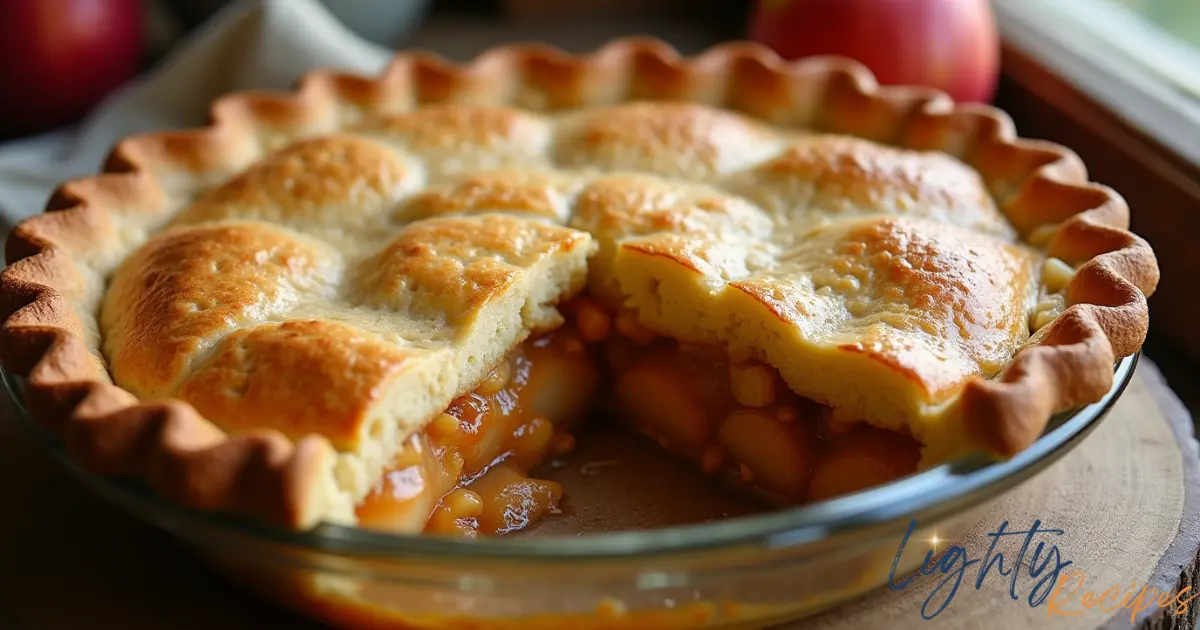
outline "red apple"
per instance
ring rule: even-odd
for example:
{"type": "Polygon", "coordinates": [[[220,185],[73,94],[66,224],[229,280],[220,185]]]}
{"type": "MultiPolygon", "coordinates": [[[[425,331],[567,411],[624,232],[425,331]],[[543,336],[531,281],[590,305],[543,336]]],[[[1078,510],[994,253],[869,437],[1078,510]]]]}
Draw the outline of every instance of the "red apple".
{"type": "Polygon", "coordinates": [[[853,58],[872,70],[881,84],[932,86],[945,91],[959,101],[986,102],[994,95],[999,71],[999,40],[994,18],[987,0],[759,0],[750,23],[749,37],[774,49],[785,58],[794,59],[806,56],[831,54],[853,58]]]}
{"type": "Polygon", "coordinates": [[[102,98],[134,74],[140,64],[143,42],[143,7],[140,0],[1,0],[0,5],[0,135],[10,136],[34,133],[77,120],[102,98]]]}

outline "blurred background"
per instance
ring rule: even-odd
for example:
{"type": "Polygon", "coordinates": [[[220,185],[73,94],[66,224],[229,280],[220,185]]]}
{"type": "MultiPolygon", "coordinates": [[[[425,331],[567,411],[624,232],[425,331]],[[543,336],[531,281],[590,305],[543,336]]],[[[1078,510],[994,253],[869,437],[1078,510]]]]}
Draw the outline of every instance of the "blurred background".
{"type": "MultiPolygon", "coordinates": [[[[1118,189],[1133,207],[1133,228],[1157,249],[1164,278],[1151,303],[1153,321],[1148,351],[1192,410],[1200,408],[1200,329],[1191,318],[1200,303],[1189,282],[1200,275],[1200,252],[1195,244],[1200,232],[1200,0],[312,0],[376,49],[422,48],[462,61],[498,43],[533,40],[582,53],[618,36],[645,34],[663,38],[687,54],[735,38],[759,41],[790,58],[823,53],[848,55],[868,65],[883,83],[933,84],[961,100],[993,102],[1011,114],[1023,136],[1048,139],[1070,146],[1084,158],[1094,179],[1118,189]]],[[[73,174],[94,171],[98,158],[47,172],[45,156],[62,151],[63,142],[37,144],[36,135],[70,137],[72,128],[108,96],[132,84],[220,23],[222,15],[254,3],[247,0],[0,0],[0,182],[0,208],[34,211],[34,203],[10,193],[18,182],[44,200],[51,185],[73,174]]],[[[221,72],[236,76],[249,52],[227,49],[221,72]]],[[[157,123],[152,114],[161,109],[157,100],[138,111],[140,124],[112,131],[124,133],[157,123]]],[[[329,34],[315,31],[288,41],[301,49],[329,34]]],[[[257,87],[257,78],[229,84],[257,87]]],[[[300,50],[281,46],[276,57],[300,50]]],[[[306,63],[300,58],[289,65],[289,72],[306,63]]],[[[101,116],[91,130],[111,123],[101,116]]],[[[198,100],[181,92],[175,100],[198,100]]]]}
{"type": "MultiPolygon", "coordinates": [[[[1038,16],[1041,22],[1057,25],[1059,32],[1090,31],[1191,95],[1200,97],[1200,2],[1190,0],[965,0],[320,0],[333,15],[359,36],[387,48],[416,47],[431,49],[453,59],[465,59],[490,46],[507,41],[542,40],[572,51],[593,48],[610,38],[633,33],[654,33],[689,53],[728,39],[755,39],[790,57],[834,52],[855,57],[872,68],[883,82],[913,82],[937,85],[963,100],[990,100],[995,88],[997,59],[988,52],[996,43],[989,11],[1038,16]]],[[[227,0],[6,0],[0,3],[0,133],[1,140],[42,132],[78,120],[104,96],[169,53],[175,45],[234,2],[227,0]]]]}

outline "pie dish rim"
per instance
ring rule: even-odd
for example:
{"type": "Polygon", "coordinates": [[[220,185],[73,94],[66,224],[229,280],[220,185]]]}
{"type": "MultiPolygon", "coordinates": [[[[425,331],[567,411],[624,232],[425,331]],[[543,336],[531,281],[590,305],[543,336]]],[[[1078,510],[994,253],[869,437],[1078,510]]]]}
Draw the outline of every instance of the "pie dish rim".
{"type": "MultiPolygon", "coordinates": [[[[1071,195],[1101,201],[1063,220],[1047,251],[1087,252],[1070,284],[1071,306],[1035,335],[1036,343],[1015,355],[997,378],[972,380],[960,395],[963,416],[984,445],[1001,454],[1013,455],[1035,442],[1056,410],[1069,409],[1112,389],[1114,360],[1137,352],[1148,330],[1147,298],[1157,286],[1159,269],[1150,244],[1128,230],[1129,210],[1118,192],[1088,181],[1085,165],[1069,148],[1018,138],[1009,116],[990,106],[955,104],[942,93],[922,87],[879,87],[867,68],[846,59],[823,57],[786,62],[762,46],[738,42],[718,45],[695,57],[684,57],[660,40],[639,38],[618,40],[588,55],[573,56],[541,44],[518,44],[489,49],[467,65],[456,65],[424,52],[403,52],[374,80],[320,71],[305,76],[298,90],[287,94],[235,93],[213,102],[210,125],[189,131],[148,133],[125,139],[110,154],[102,174],[67,182],[53,194],[44,213],[23,221],[11,233],[6,248],[8,266],[0,275],[0,364],[26,380],[32,419],[61,433],[72,457],[97,473],[140,476],[165,497],[191,507],[243,511],[302,530],[316,525],[312,485],[324,438],[314,436],[293,442],[276,433],[225,434],[214,444],[211,424],[181,400],[140,401],[87,367],[92,356],[83,339],[78,318],[55,285],[74,267],[65,243],[87,238],[98,214],[109,212],[98,199],[107,194],[133,205],[160,190],[151,172],[156,155],[208,158],[275,117],[307,116],[347,98],[395,98],[397,89],[421,96],[475,81],[528,81],[527,69],[534,64],[561,64],[575,72],[672,73],[677,77],[720,71],[726,79],[820,86],[821,93],[799,95],[860,105],[864,114],[849,122],[867,133],[850,133],[871,140],[882,124],[889,138],[908,138],[922,124],[927,134],[954,134],[965,121],[971,121],[970,142],[995,144],[1022,156],[1049,156],[1012,194],[1029,196],[1036,207],[1071,195]]],[[[827,114],[818,106],[809,118],[818,122],[827,114]]],[[[619,102],[640,100],[625,94],[619,102]]]]}

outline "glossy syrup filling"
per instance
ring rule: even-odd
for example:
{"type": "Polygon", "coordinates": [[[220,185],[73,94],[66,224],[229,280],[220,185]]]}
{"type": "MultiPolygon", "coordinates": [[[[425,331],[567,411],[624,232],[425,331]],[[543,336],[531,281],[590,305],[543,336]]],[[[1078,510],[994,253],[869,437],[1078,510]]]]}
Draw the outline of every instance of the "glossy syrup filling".
{"type": "Polygon", "coordinates": [[[590,405],[599,382],[597,366],[573,326],[569,325],[525,342],[513,352],[475,390],[456,400],[421,432],[408,439],[397,460],[356,511],[361,527],[404,532],[420,531],[468,536],[505,534],[526,527],[544,515],[557,511],[563,490],[557,483],[530,478],[528,470],[549,457],[562,454],[574,447],[572,433],[590,405]]]}
{"type": "Polygon", "coordinates": [[[558,482],[534,478],[537,465],[564,456],[575,447],[574,433],[597,402],[607,414],[720,482],[778,507],[821,500],[879,485],[915,472],[920,455],[919,444],[909,436],[860,424],[834,423],[828,408],[794,394],[770,365],[731,357],[722,349],[690,346],[659,336],[637,324],[631,313],[612,314],[596,301],[583,296],[563,306],[568,323],[556,331],[522,343],[477,389],[455,401],[422,432],[410,438],[395,464],[357,510],[361,526],[375,529],[471,536],[517,533],[560,510],[565,491],[558,482]]]}

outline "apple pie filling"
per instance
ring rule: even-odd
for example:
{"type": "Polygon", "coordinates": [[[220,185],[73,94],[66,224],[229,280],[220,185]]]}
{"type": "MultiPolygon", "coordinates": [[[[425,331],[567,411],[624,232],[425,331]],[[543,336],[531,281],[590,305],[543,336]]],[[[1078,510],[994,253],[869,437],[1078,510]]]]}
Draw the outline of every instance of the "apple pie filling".
{"type": "Polygon", "coordinates": [[[409,438],[396,461],[356,511],[361,526],[375,529],[468,536],[500,535],[520,530],[559,510],[564,491],[558,483],[534,478],[531,469],[574,448],[574,432],[598,400],[610,417],[619,418],[632,429],[657,442],[667,452],[690,461],[712,477],[775,505],[792,505],[829,498],[878,485],[915,472],[920,455],[919,444],[909,436],[865,425],[834,422],[828,408],[793,393],[773,368],[718,349],[683,345],[640,326],[631,312],[613,314],[595,299],[581,296],[562,306],[568,323],[553,332],[527,340],[498,365],[476,389],[456,400],[421,432],[409,438]]]}
{"type": "MultiPolygon", "coordinates": [[[[766,364],[734,356],[722,349],[692,346],[664,338],[639,325],[630,312],[615,317],[612,335],[605,341],[605,355],[612,374],[618,414],[637,431],[657,441],[665,450],[692,460],[706,472],[778,505],[792,505],[825,499],[875,486],[915,472],[920,458],[920,446],[912,437],[866,425],[835,422],[828,408],[792,393],[775,369],[766,364]]],[[[589,303],[587,310],[600,308],[589,303]]]]}
{"type": "Polygon", "coordinates": [[[529,469],[549,457],[569,451],[573,446],[572,431],[586,413],[599,382],[598,371],[587,347],[574,327],[569,325],[525,342],[501,362],[476,389],[456,400],[421,432],[409,438],[396,461],[356,511],[360,526],[391,531],[498,535],[521,529],[557,508],[563,492],[556,483],[529,478],[529,469]]]}

